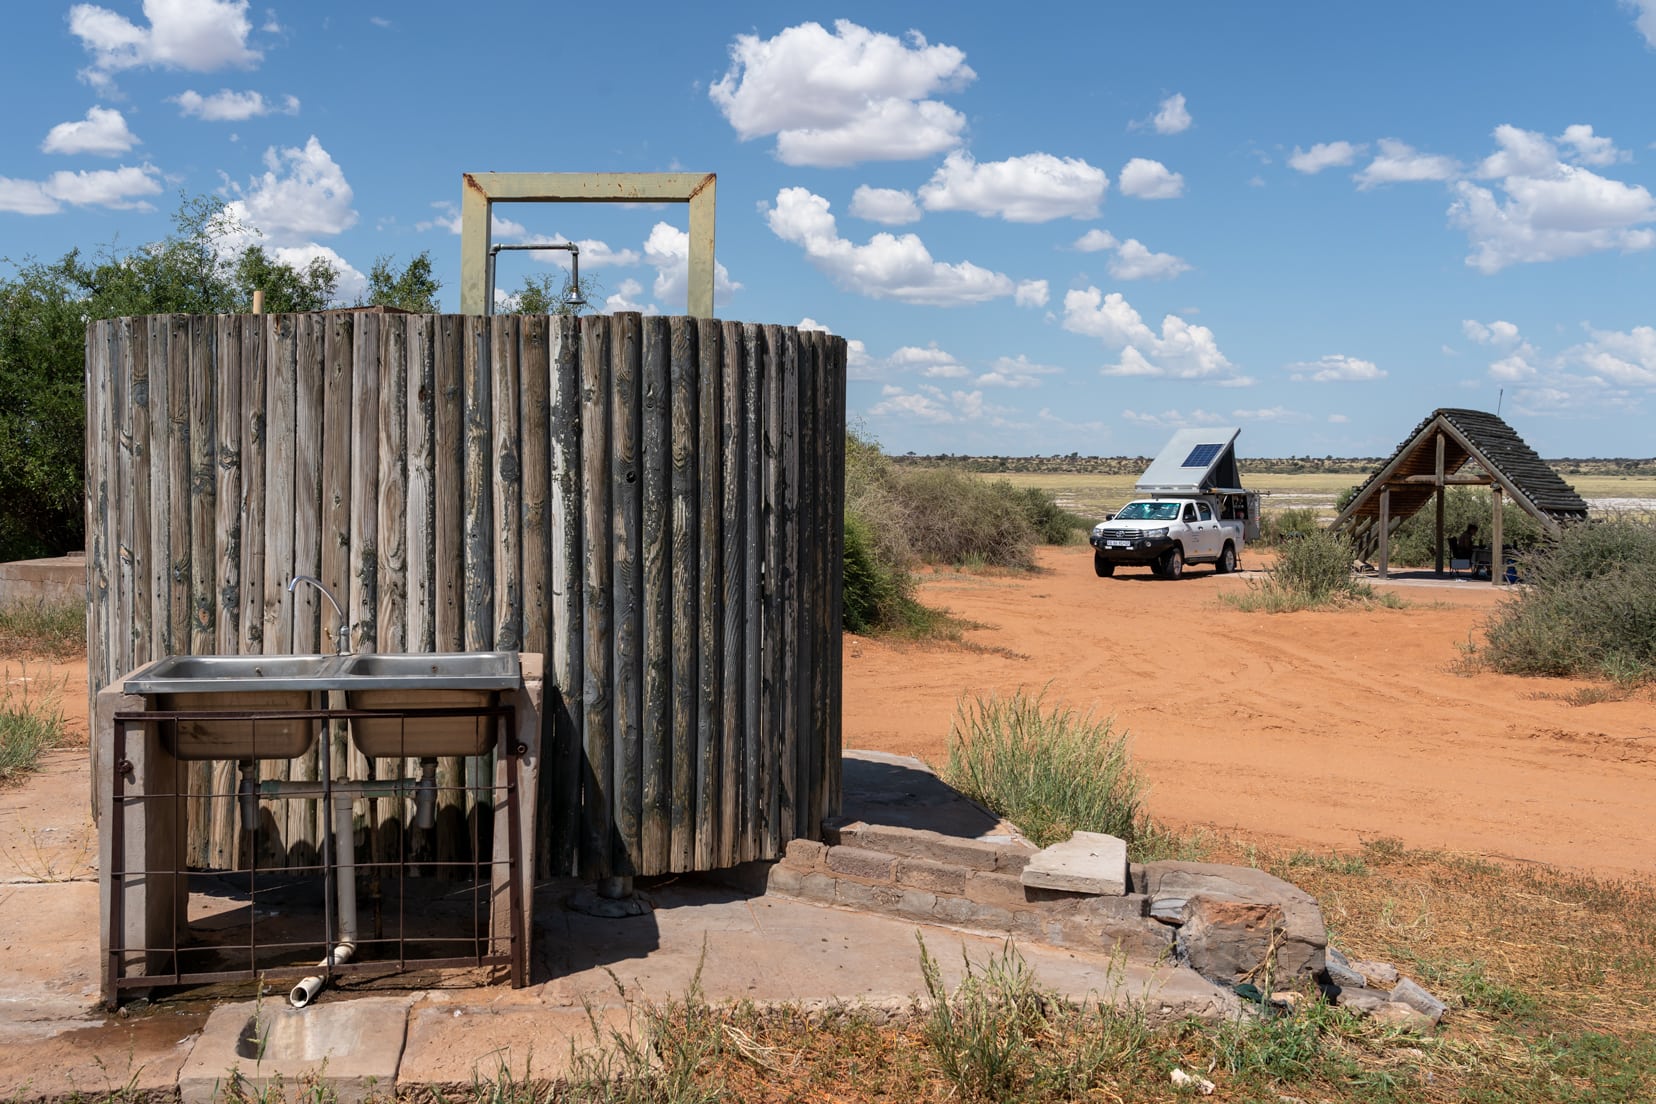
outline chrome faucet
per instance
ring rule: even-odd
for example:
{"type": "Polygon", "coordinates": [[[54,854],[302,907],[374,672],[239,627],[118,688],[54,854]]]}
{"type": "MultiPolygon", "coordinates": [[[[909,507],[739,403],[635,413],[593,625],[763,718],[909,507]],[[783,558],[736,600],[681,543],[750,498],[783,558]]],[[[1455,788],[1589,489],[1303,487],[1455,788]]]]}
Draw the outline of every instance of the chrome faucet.
{"type": "Polygon", "coordinates": [[[304,582],[311,584],[326,598],[335,611],[338,628],[336,634],[336,654],[341,655],[347,654],[349,642],[349,628],[342,610],[339,604],[325,584],[318,578],[308,575],[295,575],[286,588],[291,595],[299,583],[304,582]]]}

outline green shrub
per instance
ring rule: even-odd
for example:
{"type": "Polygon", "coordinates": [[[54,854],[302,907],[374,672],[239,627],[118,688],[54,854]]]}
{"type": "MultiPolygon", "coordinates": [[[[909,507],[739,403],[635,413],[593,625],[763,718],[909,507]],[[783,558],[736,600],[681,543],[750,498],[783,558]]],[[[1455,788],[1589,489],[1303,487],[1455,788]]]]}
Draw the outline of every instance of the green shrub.
{"type": "Polygon", "coordinates": [[[1521,675],[1604,677],[1627,685],[1656,680],[1656,521],[1617,518],[1569,527],[1555,544],[1535,551],[1520,562],[1520,572],[1528,585],[1492,614],[1485,625],[1485,642],[1473,655],[1494,670],[1521,675]]]}
{"type": "Polygon", "coordinates": [[[1381,595],[1352,574],[1353,551],[1349,538],[1320,528],[1315,528],[1282,545],[1276,562],[1263,581],[1251,581],[1244,591],[1220,595],[1222,601],[1246,612],[1290,612],[1358,601],[1400,606],[1402,602],[1391,594],[1381,595]]]}
{"type": "Polygon", "coordinates": [[[1141,807],[1143,785],[1131,765],[1126,736],[1113,734],[1111,720],[1062,706],[1047,707],[1043,693],[1032,696],[1020,689],[1008,697],[978,696],[960,701],[951,731],[948,760],[940,776],[952,787],[1014,823],[1032,842],[1042,847],[1066,839],[1076,830],[1104,833],[1126,840],[1130,847],[1155,831],[1141,807]]]}
{"type": "MultiPolygon", "coordinates": [[[[1445,499],[1445,555],[1447,559],[1447,540],[1464,533],[1469,525],[1477,526],[1476,544],[1489,544],[1492,536],[1492,495],[1484,488],[1454,487],[1448,490],[1445,499]]],[[[1401,523],[1393,533],[1389,543],[1389,560],[1392,565],[1423,566],[1435,563],[1435,505],[1429,502],[1427,506],[1401,523]]],[[[1520,509],[1503,509],[1503,550],[1521,554],[1543,542],[1544,533],[1538,524],[1520,509]]]]}
{"type": "Polygon", "coordinates": [[[1300,507],[1264,513],[1261,519],[1261,538],[1258,543],[1267,547],[1280,547],[1290,541],[1296,540],[1320,528],[1315,509],[1300,507]]]}
{"type": "Polygon", "coordinates": [[[28,681],[23,680],[24,691],[15,691],[8,685],[0,687],[0,783],[10,782],[22,775],[36,769],[40,755],[60,742],[64,734],[64,717],[56,691],[32,694],[27,691],[28,681]]]}
{"type": "Polygon", "coordinates": [[[981,564],[1019,568],[1032,568],[1036,530],[1028,518],[1018,490],[1006,481],[986,482],[962,470],[943,468],[903,472],[894,489],[901,500],[909,544],[920,558],[932,562],[960,565],[975,557],[981,564]]]}
{"type": "Polygon", "coordinates": [[[1016,491],[1021,506],[1040,543],[1060,546],[1078,543],[1093,524],[1089,520],[1061,507],[1050,492],[1034,487],[1026,487],[1016,491]]]}
{"type": "Polygon", "coordinates": [[[843,571],[843,624],[848,631],[868,633],[889,623],[894,615],[894,606],[903,596],[897,573],[876,556],[868,526],[860,517],[849,514],[845,517],[843,571]]]}

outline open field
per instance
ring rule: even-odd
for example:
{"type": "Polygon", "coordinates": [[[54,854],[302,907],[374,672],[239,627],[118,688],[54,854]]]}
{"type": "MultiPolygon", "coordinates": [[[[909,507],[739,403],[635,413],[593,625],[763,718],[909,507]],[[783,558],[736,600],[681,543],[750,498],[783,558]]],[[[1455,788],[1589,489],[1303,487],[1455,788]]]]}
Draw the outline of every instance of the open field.
{"type": "MultiPolygon", "coordinates": [[[[1060,505],[1084,517],[1098,520],[1130,500],[1139,473],[1113,474],[1007,472],[981,474],[982,479],[1004,479],[1020,487],[1037,487],[1052,493],[1060,505]]],[[[1332,518],[1337,495],[1368,477],[1344,472],[1250,473],[1243,464],[1244,485],[1265,495],[1262,508],[1267,512],[1310,507],[1326,518],[1332,518]]],[[[1586,474],[1563,477],[1596,509],[1656,510],[1656,477],[1586,474]]]]}
{"type": "MultiPolygon", "coordinates": [[[[1198,570],[1175,584],[1132,570],[1105,581],[1094,576],[1086,546],[1040,549],[1038,575],[983,575],[944,570],[923,576],[919,598],[980,626],[964,634],[968,646],[919,646],[849,637],[846,644],[844,745],[915,755],[939,764],[946,755],[951,720],[962,694],[1040,690],[1079,708],[1095,707],[1131,733],[1133,754],[1151,784],[1149,812],[1178,829],[1206,826],[1292,847],[1351,848],[1380,837],[1395,837],[1411,848],[1440,848],[1649,879],[1656,875],[1648,828],[1656,797],[1656,715],[1648,687],[1620,700],[1592,701],[1586,681],[1456,673],[1461,650],[1503,594],[1484,583],[1398,584],[1408,607],[1273,615],[1245,613],[1220,605],[1219,593],[1248,586],[1249,578],[1198,570]]],[[[1260,568],[1263,554],[1249,552],[1243,566],[1260,568]]]]}

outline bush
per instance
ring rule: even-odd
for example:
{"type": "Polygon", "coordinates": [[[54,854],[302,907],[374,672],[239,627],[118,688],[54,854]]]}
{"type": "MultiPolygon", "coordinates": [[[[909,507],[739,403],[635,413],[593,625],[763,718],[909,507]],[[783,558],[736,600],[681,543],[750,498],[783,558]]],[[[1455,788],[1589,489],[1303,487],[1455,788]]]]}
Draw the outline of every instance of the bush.
{"type": "Polygon", "coordinates": [[[1007,481],[986,482],[961,470],[948,468],[904,472],[894,488],[901,501],[910,545],[922,560],[958,565],[968,563],[1032,569],[1036,531],[1027,516],[1018,491],[1007,481]]]}
{"type": "Polygon", "coordinates": [[[1020,689],[1007,698],[978,696],[960,701],[951,731],[948,760],[940,776],[958,791],[1011,821],[1038,847],[1060,842],[1078,830],[1110,834],[1127,841],[1130,848],[1156,834],[1141,807],[1143,786],[1131,764],[1125,735],[1114,735],[1111,721],[1061,706],[1047,707],[1043,693],[1032,697],[1020,689]]]}
{"type": "MultiPolygon", "coordinates": [[[[1435,506],[1429,502],[1427,506],[1401,523],[1393,533],[1389,545],[1390,564],[1406,566],[1423,566],[1435,563],[1435,506]]],[[[1477,527],[1477,544],[1488,544],[1492,534],[1492,497],[1487,490],[1480,488],[1455,487],[1449,489],[1445,499],[1445,540],[1462,534],[1470,524],[1477,527]]],[[[1542,529],[1529,515],[1515,507],[1503,510],[1503,550],[1521,553],[1539,545],[1544,537],[1542,529]]]]}
{"type": "Polygon", "coordinates": [[[1569,527],[1557,542],[1522,559],[1519,569],[1528,585],[1492,614],[1485,626],[1486,642],[1473,656],[1494,670],[1521,675],[1602,677],[1628,685],[1656,680],[1656,522],[1618,518],[1569,527]]]}
{"type": "Polygon", "coordinates": [[[868,524],[858,516],[847,513],[844,532],[845,540],[843,564],[843,626],[851,632],[867,633],[891,623],[896,617],[895,606],[904,596],[898,573],[876,556],[868,524]]]}
{"type": "Polygon", "coordinates": [[[36,768],[41,754],[58,744],[63,738],[65,721],[56,690],[32,696],[27,691],[28,681],[24,679],[22,692],[14,692],[9,685],[0,686],[0,783],[8,783],[36,768]]]}
{"type": "Polygon", "coordinates": [[[1400,605],[1400,601],[1390,595],[1379,595],[1367,584],[1352,575],[1353,551],[1349,538],[1320,528],[1313,529],[1282,545],[1275,565],[1262,582],[1251,582],[1244,592],[1221,595],[1221,600],[1244,611],[1291,612],[1356,601],[1400,605]]]}
{"type": "Polygon", "coordinates": [[[1289,542],[1300,538],[1320,528],[1315,509],[1300,507],[1264,513],[1261,519],[1261,538],[1259,544],[1268,547],[1280,547],[1289,542]]]}
{"type": "Polygon", "coordinates": [[[1069,545],[1079,542],[1092,526],[1091,521],[1059,506],[1051,493],[1035,487],[1026,487],[1015,492],[1038,541],[1050,545],[1069,545]]]}

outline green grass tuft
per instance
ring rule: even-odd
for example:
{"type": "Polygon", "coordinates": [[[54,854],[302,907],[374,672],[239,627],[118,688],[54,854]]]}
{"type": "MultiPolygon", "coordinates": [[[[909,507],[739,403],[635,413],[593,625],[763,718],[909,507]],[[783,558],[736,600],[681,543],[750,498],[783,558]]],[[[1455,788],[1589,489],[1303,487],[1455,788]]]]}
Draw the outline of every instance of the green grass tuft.
{"type": "Polygon", "coordinates": [[[64,736],[65,722],[57,690],[31,691],[26,676],[19,680],[20,690],[9,684],[0,687],[0,783],[9,783],[37,768],[40,756],[60,743],[64,736]]]}

